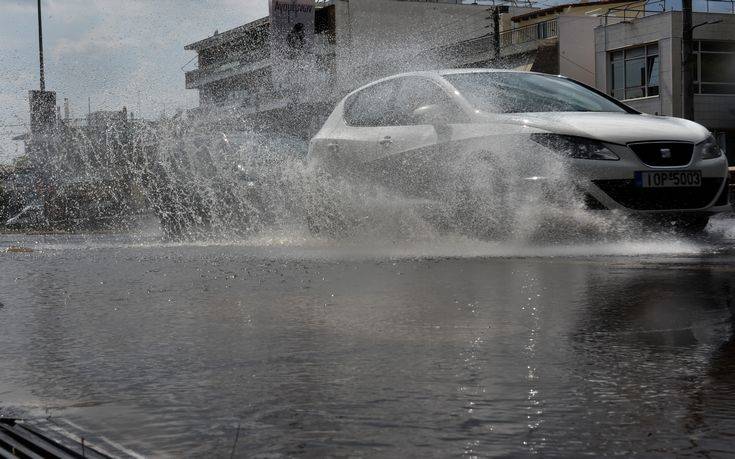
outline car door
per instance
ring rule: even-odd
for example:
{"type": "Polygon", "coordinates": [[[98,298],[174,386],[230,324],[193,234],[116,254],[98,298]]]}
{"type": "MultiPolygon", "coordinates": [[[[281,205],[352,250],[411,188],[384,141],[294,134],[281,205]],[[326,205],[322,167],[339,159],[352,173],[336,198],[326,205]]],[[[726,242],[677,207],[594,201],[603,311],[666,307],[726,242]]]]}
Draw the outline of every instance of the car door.
{"type": "Polygon", "coordinates": [[[327,139],[319,139],[324,145],[319,147],[328,151],[330,166],[341,171],[361,171],[376,158],[380,127],[386,123],[394,95],[398,87],[394,80],[388,80],[367,87],[352,95],[345,100],[343,108],[343,123],[338,123],[334,130],[329,134],[327,139]]]}

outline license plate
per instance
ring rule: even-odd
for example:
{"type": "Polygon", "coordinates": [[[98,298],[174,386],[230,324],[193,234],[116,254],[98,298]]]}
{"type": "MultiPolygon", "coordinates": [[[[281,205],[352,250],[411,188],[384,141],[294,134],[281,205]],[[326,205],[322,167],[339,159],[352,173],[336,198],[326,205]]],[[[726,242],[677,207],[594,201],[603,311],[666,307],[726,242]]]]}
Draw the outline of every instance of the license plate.
{"type": "Polygon", "coordinates": [[[635,182],[637,187],[650,188],[679,187],[697,187],[701,186],[702,180],[701,175],[701,171],[663,171],[659,172],[637,171],[635,174],[635,182]]]}

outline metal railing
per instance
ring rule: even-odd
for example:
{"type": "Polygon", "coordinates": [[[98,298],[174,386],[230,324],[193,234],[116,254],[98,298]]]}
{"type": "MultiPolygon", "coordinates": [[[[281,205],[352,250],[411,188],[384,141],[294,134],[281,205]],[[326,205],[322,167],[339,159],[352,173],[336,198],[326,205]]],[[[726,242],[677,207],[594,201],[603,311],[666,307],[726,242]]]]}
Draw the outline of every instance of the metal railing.
{"type": "Polygon", "coordinates": [[[241,70],[247,66],[268,59],[270,55],[270,51],[269,47],[265,46],[262,48],[239,54],[231,59],[208,65],[204,67],[185,72],[185,83],[187,88],[193,87],[199,82],[201,78],[214,77],[218,75],[223,75],[233,71],[241,70]]]}
{"type": "MultiPolygon", "coordinates": [[[[611,8],[602,15],[604,18],[604,25],[608,25],[611,20],[618,22],[623,21],[623,22],[667,12],[668,11],[681,11],[681,5],[673,3],[669,0],[643,0],[645,1],[633,2],[611,8]]],[[[722,13],[726,13],[735,14],[735,0],[704,0],[693,4],[693,12],[722,13]]]]}
{"type": "Polygon", "coordinates": [[[268,58],[270,54],[270,49],[266,42],[264,46],[246,51],[242,52],[234,53],[230,55],[223,54],[223,56],[215,62],[198,68],[197,70],[204,71],[223,71],[236,66],[242,66],[268,58]]]}
{"type": "Polygon", "coordinates": [[[521,27],[501,32],[500,35],[500,47],[503,48],[508,46],[527,43],[547,38],[558,37],[558,23],[557,18],[521,27]]]}

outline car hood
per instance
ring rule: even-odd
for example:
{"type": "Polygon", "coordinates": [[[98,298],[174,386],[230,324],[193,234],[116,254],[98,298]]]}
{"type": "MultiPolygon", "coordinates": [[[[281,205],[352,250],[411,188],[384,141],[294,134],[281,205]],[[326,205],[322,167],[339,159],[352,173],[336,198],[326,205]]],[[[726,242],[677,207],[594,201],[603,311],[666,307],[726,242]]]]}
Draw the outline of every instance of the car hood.
{"type": "Polygon", "coordinates": [[[605,142],[620,144],[638,141],[659,141],[663,140],[699,142],[705,139],[708,134],[707,129],[696,123],[681,118],[665,117],[641,114],[585,112],[551,112],[547,113],[527,113],[500,115],[488,115],[484,117],[493,122],[499,122],[520,125],[549,132],[595,139],[605,142]]]}

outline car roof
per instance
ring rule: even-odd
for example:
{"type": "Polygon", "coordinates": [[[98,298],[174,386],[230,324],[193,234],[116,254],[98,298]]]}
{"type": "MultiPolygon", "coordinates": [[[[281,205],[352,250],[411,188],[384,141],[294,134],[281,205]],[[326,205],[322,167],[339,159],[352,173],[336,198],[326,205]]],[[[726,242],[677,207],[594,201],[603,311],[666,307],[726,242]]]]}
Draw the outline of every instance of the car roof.
{"type": "MultiPolygon", "coordinates": [[[[397,74],[375,80],[360,87],[349,93],[347,97],[364,89],[377,84],[394,79],[411,76],[417,76],[433,78],[440,77],[447,75],[473,73],[517,73],[538,74],[538,72],[533,72],[509,69],[479,68],[460,68],[456,69],[449,69],[431,70],[407,72],[397,74]]],[[[554,76],[556,75],[542,74],[548,76],[554,76]]]]}
{"type": "Polygon", "coordinates": [[[453,74],[470,73],[539,73],[519,70],[509,69],[478,68],[460,68],[458,69],[444,69],[442,70],[428,71],[424,73],[443,75],[453,74]]]}

